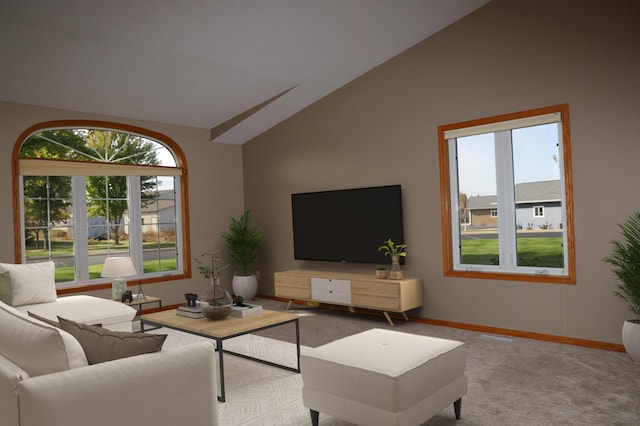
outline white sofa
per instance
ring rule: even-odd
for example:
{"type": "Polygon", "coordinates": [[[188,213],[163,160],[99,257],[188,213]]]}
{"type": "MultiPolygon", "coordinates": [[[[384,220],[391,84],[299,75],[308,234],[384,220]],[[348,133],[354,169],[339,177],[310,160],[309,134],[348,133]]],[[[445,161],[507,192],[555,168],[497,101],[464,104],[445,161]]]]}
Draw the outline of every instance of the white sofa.
{"type": "MultiPolygon", "coordinates": [[[[133,309],[120,303],[86,296],[74,296],[50,300],[51,296],[38,299],[42,303],[34,303],[21,289],[9,295],[4,294],[2,300],[10,299],[20,306],[14,307],[0,301],[0,421],[3,426],[109,426],[121,424],[150,425],[175,425],[206,426],[217,425],[217,399],[214,346],[210,343],[204,342],[89,365],[90,354],[94,351],[67,331],[31,317],[26,312],[35,312],[48,319],[56,319],[56,313],[61,317],[92,324],[97,322],[120,329],[125,319],[114,315],[90,311],[97,306],[133,309]]],[[[163,336],[148,336],[138,333],[107,332],[114,335],[107,338],[119,342],[126,339],[137,340],[156,339],[163,336]]],[[[20,272],[6,274],[8,267],[0,270],[0,279],[10,283],[13,290],[17,282],[25,284],[25,277],[20,277],[20,272]]],[[[79,327],[88,327],[74,322],[79,327]]],[[[89,334],[95,334],[91,328],[89,334]]]]}

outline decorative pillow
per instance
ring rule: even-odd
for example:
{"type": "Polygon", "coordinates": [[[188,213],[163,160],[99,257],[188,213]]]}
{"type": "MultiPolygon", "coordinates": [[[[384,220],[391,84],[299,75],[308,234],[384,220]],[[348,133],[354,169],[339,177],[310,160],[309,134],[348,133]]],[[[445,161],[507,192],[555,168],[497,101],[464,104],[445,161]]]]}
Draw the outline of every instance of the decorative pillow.
{"type": "Polygon", "coordinates": [[[84,350],[89,364],[94,364],[127,357],[148,353],[160,351],[167,335],[157,334],[136,333],[112,331],[107,329],[95,326],[81,324],[73,321],[58,317],[59,324],[61,329],[66,331],[76,338],[80,343],[84,350]]]}
{"type": "Polygon", "coordinates": [[[50,325],[58,328],[60,327],[58,322],[41,316],[32,312],[28,311],[27,314],[31,317],[37,320],[41,321],[50,325]]]}
{"type": "Polygon", "coordinates": [[[87,365],[87,360],[78,343],[70,335],[63,331],[32,319],[4,303],[0,303],[0,353],[24,370],[32,377],[43,375],[87,365]]]}
{"type": "Polygon", "coordinates": [[[46,262],[25,264],[12,264],[0,263],[0,273],[5,272],[9,272],[11,285],[11,306],[18,306],[41,303],[55,302],[57,298],[55,286],[55,264],[51,261],[46,262]]]}
{"type": "Polygon", "coordinates": [[[0,301],[8,305],[12,305],[11,288],[11,283],[10,278],[9,271],[0,273],[0,301]]]}

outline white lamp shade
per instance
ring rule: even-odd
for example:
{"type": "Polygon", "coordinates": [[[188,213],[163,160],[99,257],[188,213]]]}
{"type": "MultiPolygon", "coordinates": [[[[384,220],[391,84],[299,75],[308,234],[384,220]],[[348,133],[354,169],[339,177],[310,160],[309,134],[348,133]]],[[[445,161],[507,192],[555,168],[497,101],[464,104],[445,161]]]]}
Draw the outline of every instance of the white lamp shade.
{"type": "Polygon", "coordinates": [[[104,277],[118,278],[138,275],[132,261],[129,257],[110,257],[106,258],[103,266],[101,276],[104,277]]]}

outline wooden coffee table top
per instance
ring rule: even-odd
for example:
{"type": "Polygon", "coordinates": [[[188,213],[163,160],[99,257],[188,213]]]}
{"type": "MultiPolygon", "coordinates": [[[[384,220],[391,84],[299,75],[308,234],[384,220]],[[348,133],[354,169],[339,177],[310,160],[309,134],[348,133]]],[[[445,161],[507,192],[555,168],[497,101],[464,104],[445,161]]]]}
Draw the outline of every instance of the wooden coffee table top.
{"type": "Polygon", "coordinates": [[[248,333],[278,324],[296,320],[298,316],[294,314],[263,309],[261,313],[251,317],[241,318],[229,316],[221,320],[211,320],[204,318],[193,318],[177,315],[175,310],[169,310],[144,315],[140,318],[143,322],[158,326],[162,326],[190,333],[218,339],[224,339],[248,333]]]}

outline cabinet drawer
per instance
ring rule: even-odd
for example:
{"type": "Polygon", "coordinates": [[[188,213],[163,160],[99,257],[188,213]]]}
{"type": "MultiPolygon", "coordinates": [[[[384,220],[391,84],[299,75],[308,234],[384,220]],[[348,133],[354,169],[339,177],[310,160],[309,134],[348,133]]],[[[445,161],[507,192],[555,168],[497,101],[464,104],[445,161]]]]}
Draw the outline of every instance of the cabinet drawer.
{"type": "Polygon", "coordinates": [[[311,278],[311,294],[313,300],[345,304],[351,304],[351,282],[347,280],[338,280],[322,278],[311,278]]]}
{"type": "Polygon", "coordinates": [[[276,273],[274,277],[275,296],[291,299],[296,299],[309,300],[311,297],[311,290],[310,279],[306,277],[276,273]]]}
{"type": "Polygon", "coordinates": [[[275,286],[275,297],[281,297],[289,299],[293,299],[308,300],[311,298],[311,293],[309,288],[290,287],[282,286],[275,286]]]}
{"type": "Polygon", "coordinates": [[[352,283],[352,290],[354,294],[364,294],[373,296],[397,298],[400,296],[400,286],[398,283],[390,282],[379,282],[382,280],[374,281],[358,281],[354,280],[352,283]]]}
{"type": "Polygon", "coordinates": [[[352,281],[352,304],[359,306],[392,311],[398,311],[401,309],[400,302],[400,287],[398,283],[388,282],[366,281],[352,281]]]}

